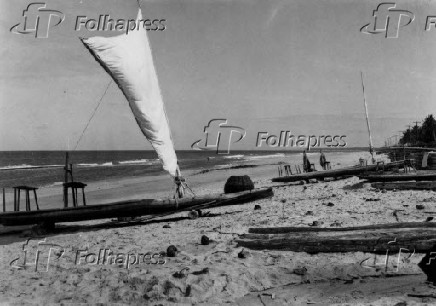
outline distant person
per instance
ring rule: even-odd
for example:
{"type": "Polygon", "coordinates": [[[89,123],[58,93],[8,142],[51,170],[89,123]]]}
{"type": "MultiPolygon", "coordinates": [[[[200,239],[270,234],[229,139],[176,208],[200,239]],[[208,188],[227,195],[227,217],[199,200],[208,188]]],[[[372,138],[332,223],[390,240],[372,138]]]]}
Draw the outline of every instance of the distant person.
{"type": "Polygon", "coordinates": [[[324,171],[325,169],[326,171],[326,166],[327,162],[326,158],[323,152],[322,151],[321,149],[320,152],[320,164],[324,171]]]}
{"type": "Polygon", "coordinates": [[[304,150],[303,153],[303,170],[306,172],[312,172],[310,161],[308,159],[306,152],[306,150],[304,150]]]}

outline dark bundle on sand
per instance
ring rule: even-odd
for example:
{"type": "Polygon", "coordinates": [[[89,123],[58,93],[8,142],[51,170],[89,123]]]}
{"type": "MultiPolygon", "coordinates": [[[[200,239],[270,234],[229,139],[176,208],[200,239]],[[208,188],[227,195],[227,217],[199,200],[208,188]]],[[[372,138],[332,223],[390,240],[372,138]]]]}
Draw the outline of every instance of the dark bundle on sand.
{"type": "Polygon", "coordinates": [[[224,189],[224,193],[235,193],[254,189],[254,184],[249,176],[245,175],[243,176],[233,176],[229,177],[225,185],[224,189]]]}
{"type": "Polygon", "coordinates": [[[418,265],[421,269],[427,276],[427,282],[432,282],[435,286],[436,284],[436,244],[429,253],[428,251],[426,254],[418,265]]]}

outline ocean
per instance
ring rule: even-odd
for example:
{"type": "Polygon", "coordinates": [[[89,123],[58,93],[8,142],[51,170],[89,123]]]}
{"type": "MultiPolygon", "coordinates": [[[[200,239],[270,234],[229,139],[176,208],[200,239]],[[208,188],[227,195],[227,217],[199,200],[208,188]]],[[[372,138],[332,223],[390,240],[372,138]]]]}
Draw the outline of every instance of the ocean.
{"type": "MultiPolygon", "coordinates": [[[[151,151],[74,151],[69,153],[70,164],[72,162],[74,181],[88,182],[127,177],[160,175],[165,174],[155,152],[151,151]]],[[[63,183],[64,177],[65,151],[1,151],[0,156],[0,188],[4,188],[22,185],[41,187],[56,185],[63,183]]],[[[302,152],[288,151],[235,151],[230,154],[218,154],[214,151],[204,151],[182,150],[176,152],[182,173],[187,170],[209,171],[207,170],[262,163],[267,164],[281,159],[286,160],[288,156],[295,158],[302,152]]],[[[361,148],[348,148],[340,151],[359,151],[361,148]]]]}

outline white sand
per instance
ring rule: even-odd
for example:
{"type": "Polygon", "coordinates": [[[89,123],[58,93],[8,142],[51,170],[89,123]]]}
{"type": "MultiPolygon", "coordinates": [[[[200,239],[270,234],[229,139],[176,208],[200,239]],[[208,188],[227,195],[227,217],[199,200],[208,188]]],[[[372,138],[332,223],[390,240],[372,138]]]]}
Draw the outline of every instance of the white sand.
{"type": "MultiPolygon", "coordinates": [[[[244,305],[295,305],[347,303],[351,305],[392,305],[405,300],[410,306],[423,302],[422,298],[407,297],[407,293],[427,293],[436,290],[425,283],[426,277],[416,265],[424,255],[414,255],[409,262],[401,262],[396,271],[393,266],[395,256],[388,265],[389,273],[403,276],[384,278],[384,269],[363,268],[360,264],[366,257],[381,263],[385,257],[357,252],[310,255],[303,253],[284,251],[248,251],[248,258],[241,259],[236,255],[242,250],[233,240],[253,227],[292,226],[306,226],[314,221],[320,222],[322,227],[338,226],[342,227],[381,223],[395,223],[394,210],[398,210],[399,222],[424,221],[429,215],[425,211],[435,211],[436,192],[423,191],[377,192],[367,184],[360,184],[357,177],[344,180],[275,188],[273,198],[240,205],[210,209],[212,216],[191,220],[183,213],[171,216],[162,221],[139,225],[102,227],[95,226],[111,220],[102,220],[63,224],[56,233],[39,237],[49,243],[60,245],[66,251],[58,259],[53,248],[47,272],[48,246],[38,246],[42,251],[38,272],[31,266],[26,269],[18,269],[10,266],[11,261],[18,257],[23,260],[23,245],[32,233],[28,228],[12,234],[10,228],[3,228],[0,237],[0,296],[3,303],[109,303],[152,305],[173,303],[215,305],[226,303],[244,305]],[[108,249],[117,254],[134,254],[165,251],[172,243],[179,251],[176,257],[167,259],[164,265],[143,263],[133,264],[127,269],[125,264],[103,264],[77,263],[76,254],[99,253],[99,249],[108,249]],[[200,245],[201,235],[206,235],[214,241],[208,246],[200,245]],[[307,268],[307,275],[293,274],[294,268],[307,268]],[[185,268],[184,277],[178,278],[172,275],[185,268]],[[425,210],[415,210],[416,203],[425,205],[425,210]],[[253,210],[255,204],[261,205],[261,210],[253,210]],[[380,201],[366,201],[369,197],[380,201]],[[306,211],[313,211],[313,215],[306,215],[306,211]],[[204,273],[199,273],[205,268],[209,269],[204,273]],[[322,205],[330,202],[333,206],[322,205]]],[[[173,183],[166,177],[150,177],[92,183],[87,187],[88,202],[101,203],[130,198],[169,196],[173,183]]],[[[198,194],[222,191],[225,180],[231,175],[249,174],[257,187],[273,185],[269,180],[277,174],[277,166],[265,165],[253,168],[215,171],[196,175],[188,173],[188,181],[198,194]]],[[[60,206],[59,187],[40,191],[40,203],[44,208],[60,206]]],[[[335,168],[355,164],[362,153],[328,155],[335,168]]],[[[37,239],[27,245],[30,261],[35,258],[37,239]]],[[[429,303],[435,303],[436,299],[427,298],[429,303]]],[[[276,163],[279,158],[267,162],[276,163]]]]}

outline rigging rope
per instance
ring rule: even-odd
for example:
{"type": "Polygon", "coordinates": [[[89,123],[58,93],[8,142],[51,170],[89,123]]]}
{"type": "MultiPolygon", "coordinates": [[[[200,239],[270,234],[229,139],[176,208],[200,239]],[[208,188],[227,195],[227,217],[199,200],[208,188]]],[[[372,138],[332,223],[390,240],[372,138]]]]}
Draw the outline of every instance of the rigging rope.
{"type": "Polygon", "coordinates": [[[100,99],[91,116],[87,123],[78,140],[73,150],[74,151],[75,151],[89,125],[91,121],[95,115],[109,88],[112,82],[112,80],[111,78],[103,94],[100,99]]]}

